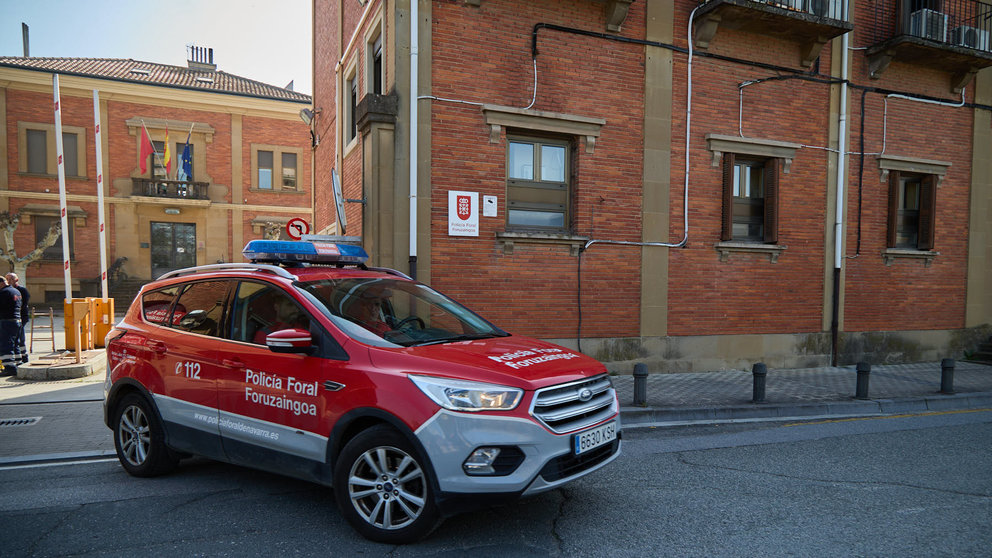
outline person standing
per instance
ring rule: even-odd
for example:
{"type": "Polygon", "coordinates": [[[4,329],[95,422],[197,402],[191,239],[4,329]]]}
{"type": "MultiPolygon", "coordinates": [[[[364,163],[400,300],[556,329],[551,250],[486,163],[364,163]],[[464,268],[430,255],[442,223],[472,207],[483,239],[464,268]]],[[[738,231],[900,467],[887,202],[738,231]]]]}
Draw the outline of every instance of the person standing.
{"type": "Polygon", "coordinates": [[[1,287],[0,292],[0,361],[2,361],[3,369],[2,375],[16,375],[19,358],[19,352],[17,342],[17,335],[20,328],[21,294],[15,287],[8,285],[5,278],[0,278],[1,287]]]}
{"type": "Polygon", "coordinates": [[[16,273],[11,272],[6,275],[7,283],[17,289],[21,295],[20,325],[18,335],[18,347],[20,354],[20,362],[26,364],[29,362],[29,354],[26,343],[26,331],[30,318],[30,309],[29,305],[30,295],[28,289],[19,283],[19,278],[16,273]]]}

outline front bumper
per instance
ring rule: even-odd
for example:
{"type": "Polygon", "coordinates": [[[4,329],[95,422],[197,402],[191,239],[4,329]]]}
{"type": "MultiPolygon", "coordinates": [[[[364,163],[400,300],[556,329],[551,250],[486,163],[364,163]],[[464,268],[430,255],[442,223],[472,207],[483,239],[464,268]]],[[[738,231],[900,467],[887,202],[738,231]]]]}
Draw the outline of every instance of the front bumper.
{"type": "Polygon", "coordinates": [[[436,475],[440,491],[450,497],[457,495],[502,494],[525,496],[549,490],[583,476],[604,466],[619,457],[621,435],[619,414],[609,419],[617,422],[617,440],[578,456],[572,456],[572,441],[574,433],[556,435],[533,421],[524,418],[462,413],[442,409],[416,431],[416,435],[428,454],[436,475]],[[477,448],[490,446],[517,446],[525,456],[522,462],[511,474],[503,476],[469,476],[462,468],[464,461],[477,448]]]}

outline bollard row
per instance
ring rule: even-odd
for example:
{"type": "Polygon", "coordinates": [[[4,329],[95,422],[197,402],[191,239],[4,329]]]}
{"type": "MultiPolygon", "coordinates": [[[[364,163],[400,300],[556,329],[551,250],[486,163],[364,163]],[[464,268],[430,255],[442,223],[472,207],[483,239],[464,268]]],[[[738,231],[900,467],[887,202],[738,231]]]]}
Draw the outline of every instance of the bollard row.
{"type": "MultiPolygon", "coordinates": [[[[634,386],[633,404],[637,406],[647,406],[647,379],[648,375],[647,366],[642,363],[637,363],[633,369],[634,386]]],[[[752,366],[753,383],[752,394],[752,403],[765,403],[766,384],[768,371],[766,364],[758,362],[752,366]]],[[[864,400],[869,400],[869,392],[871,364],[866,362],[857,362],[856,367],[857,377],[855,399],[864,400]]],[[[955,393],[953,386],[955,359],[946,358],[941,360],[941,385],[939,393],[949,395],[955,393]]]]}

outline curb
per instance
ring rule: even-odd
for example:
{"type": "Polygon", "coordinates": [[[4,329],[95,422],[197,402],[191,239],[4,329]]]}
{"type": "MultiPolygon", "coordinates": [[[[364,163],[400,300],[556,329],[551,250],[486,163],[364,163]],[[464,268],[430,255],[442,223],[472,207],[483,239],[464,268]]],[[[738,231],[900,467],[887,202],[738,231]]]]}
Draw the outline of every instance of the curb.
{"type": "Polygon", "coordinates": [[[681,424],[767,420],[772,421],[781,420],[840,417],[879,416],[910,413],[992,408],[992,391],[949,395],[938,395],[908,398],[835,401],[817,403],[755,404],[732,405],[717,407],[674,408],[657,407],[621,407],[622,425],[626,428],[681,424]]]}
{"type": "Polygon", "coordinates": [[[101,450],[97,451],[69,452],[62,453],[43,454],[9,457],[0,457],[0,467],[33,465],[42,464],[62,464],[67,462],[82,461],[90,461],[107,458],[112,458],[116,459],[117,455],[115,450],[101,450]]]}
{"type": "Polygon", "coordinates": [[[26,365],[18,366],[17,379],[39,381],[77,379],[93,375],[106,367],[106,352],[102,350],[90,350],[82,352],[82,363],[75,363],[75,352],[51,360],[47,359],[40,359],[33,361],[26,365]],[[71,362],[62,362],[67,360],[71,362]]]}

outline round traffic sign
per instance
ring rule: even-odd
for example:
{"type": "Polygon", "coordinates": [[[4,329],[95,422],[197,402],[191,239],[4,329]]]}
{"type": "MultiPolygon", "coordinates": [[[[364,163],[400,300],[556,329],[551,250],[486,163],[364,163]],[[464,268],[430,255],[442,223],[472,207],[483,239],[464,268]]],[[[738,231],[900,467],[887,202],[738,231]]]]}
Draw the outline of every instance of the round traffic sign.
{"type": "Polygon", "coordinates": [[[286,229],[288,236],[295,240],[300,240],[302,236],[310,233],[310,227],[306,220],[299,218],[293,218],[287,222],[286,229]]]}

